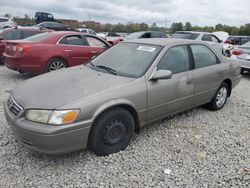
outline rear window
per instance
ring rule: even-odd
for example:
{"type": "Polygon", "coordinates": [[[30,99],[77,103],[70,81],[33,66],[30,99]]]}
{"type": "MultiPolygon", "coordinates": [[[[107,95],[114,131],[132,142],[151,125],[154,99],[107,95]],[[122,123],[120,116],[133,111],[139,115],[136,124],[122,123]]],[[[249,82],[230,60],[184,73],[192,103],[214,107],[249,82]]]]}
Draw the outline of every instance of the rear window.
{"type": "Polygon", "coordinates": [[[16,40],[21,38],[21,31],[19,30],[11,30],[11,31],[4,33],[2,38],[5,40],[16,40]]]}
{"type": "Polygon", "coordinates": [[[176,38],[185,39],[195,40],[199,35],[200,34],[194,33],[176,33],[172,35],[172,38],[176,38]]]}
{"type": "Polygon", "coordinates": [[[48,38],[48,37],[53,35],[53,33],[45,32],[47,33],[43,33],[35,35],[34,35],[25,39],[24,40],[24,41],[28,41],[33,42],[40,41],[45,39],[48,38]]]}
{"type": "Polygon", "coordinates": [[[27,38],[40,33],[39,31],[33,31],[23,30],[22,33],[22,38],[27,38]]]}

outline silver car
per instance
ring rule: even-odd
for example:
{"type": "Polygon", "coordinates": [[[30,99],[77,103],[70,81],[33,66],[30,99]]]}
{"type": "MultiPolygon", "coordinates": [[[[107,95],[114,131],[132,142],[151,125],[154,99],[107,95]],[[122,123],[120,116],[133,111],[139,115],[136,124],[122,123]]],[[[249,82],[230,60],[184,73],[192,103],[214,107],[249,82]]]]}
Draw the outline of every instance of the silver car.
{"type": "Polygon", "coordinates": [[[233,50],[232,54],[233,54],[231,58],[238,60],[241,64],[241,73],[244,73],[246,71],[250,72],[250,42],[248,42],[240,46],[234,50],[233,50]]]}
{"type": "Polygon", "coordinates": [[[95,58],[89,64],[57,71],[39,76],[26,81],[13,90],[4,106],[5,115],[10,126],[19,140],[26,146],[37,151],[49,154],[54,154],[68,152],[88,148],[98,155],[106,155],[126,149],[135,132],[139,132],[144,125],[161,119],[167,116],[205,104],[212,110],[220,110],[225,104],[233,88],[240,82],[240,64],[224,57],[206,43],[201,42],[173,39],[140,39],[127,42],[123,42],[111,48],[95,58]]]}
{"type": "Polygon", "coordinates": [[[14,27],[17,25],[12,19],[5,17],[0,17],[0,29],[2,29],[14,27]]]}

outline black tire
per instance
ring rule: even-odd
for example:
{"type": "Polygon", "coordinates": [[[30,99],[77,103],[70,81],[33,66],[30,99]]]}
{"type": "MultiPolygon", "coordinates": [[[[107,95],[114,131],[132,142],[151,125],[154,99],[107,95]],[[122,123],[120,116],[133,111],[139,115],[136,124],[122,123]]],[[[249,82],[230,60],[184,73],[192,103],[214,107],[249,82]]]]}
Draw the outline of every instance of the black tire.
{"type": "Polygon", "coordinates": [[[231,57],[231,52],[230,51],[226,51],[225,54],[226,57],[231,57]]]}
{"type": "Polygon", "coordinates": [[[229,89],[228,85],[224,82],[223,82],[218,89],[215,94],[213,98],[210,103],[207,104],[207,106],[210,110],[215,111],[217,111],[223,108],[227,101],[228,96],[230,92],[229,89]],[[222,101],[222,97],[220,103],[218,99],[220,94],[224,96],[222,101]],[[226,93],[223,92],[226,91],[226,93]]]}
{"type": "Polygon", "coordinates": [[[244,74],[244,69],[241,69],[241,74],[244,74]]]}
{"type": "Polygon", "coordinates": [[[54,58],[50,60],[49,60],[48,64],[46,68],[46,72],[49,72],[57,70],[64,68],[68,67],[67,66],[67,64],[63,59],[59,58],[54,58]]]}
{"type": "Polygon", "coordinates": [[[122,108],[113,108],[103,113],[94,123],[89,135],[88,144],[88,149],[89,149],[94,153],[99,156],[104,156],[124,150],[128,145],[129,144],[132,137],[133,137],[134,133],[135,122],[131,114],[126,110],[122,108]]]}

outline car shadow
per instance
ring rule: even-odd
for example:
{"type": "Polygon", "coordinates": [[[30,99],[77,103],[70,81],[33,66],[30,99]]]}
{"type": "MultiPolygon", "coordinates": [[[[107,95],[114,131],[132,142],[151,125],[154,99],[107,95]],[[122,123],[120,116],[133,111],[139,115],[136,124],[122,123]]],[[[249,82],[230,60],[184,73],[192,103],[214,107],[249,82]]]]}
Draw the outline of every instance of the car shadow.
{"type": "Polygon", "coordinates": [[[242,78],[244,78],[250,80],[250,72],[245,72],[242,74],[242,78]]]}

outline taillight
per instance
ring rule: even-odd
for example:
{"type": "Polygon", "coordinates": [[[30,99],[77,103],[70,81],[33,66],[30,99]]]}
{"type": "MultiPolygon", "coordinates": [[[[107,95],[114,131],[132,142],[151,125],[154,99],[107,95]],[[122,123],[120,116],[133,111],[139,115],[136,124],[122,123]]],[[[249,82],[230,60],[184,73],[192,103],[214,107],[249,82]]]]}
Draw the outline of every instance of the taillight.
{"type": "Polygon", "coordinates": [[[233,55],[237,55],[238,56],[244,53],[243,52],[242,50],[235,50],[232,52],[233,55]]]}
{"type": "Polygon", "coordinates": [[[20,53],[26,53],[31,47],[31,45],[24,44],[20,44],[18,47],[17,51],[20,53]]]}

